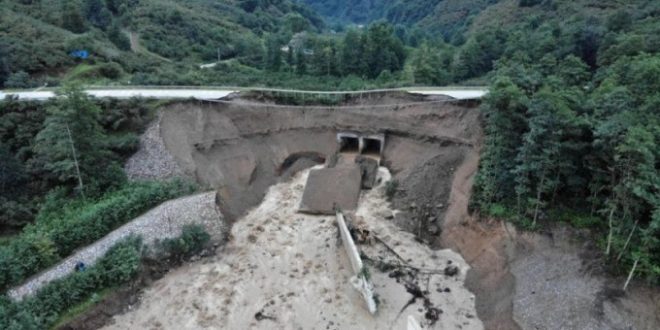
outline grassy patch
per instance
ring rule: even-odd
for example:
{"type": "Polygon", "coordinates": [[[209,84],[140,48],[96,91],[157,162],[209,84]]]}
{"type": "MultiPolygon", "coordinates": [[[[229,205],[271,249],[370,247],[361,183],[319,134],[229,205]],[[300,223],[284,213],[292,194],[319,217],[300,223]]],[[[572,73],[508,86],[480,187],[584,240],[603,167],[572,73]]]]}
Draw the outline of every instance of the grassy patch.
{"type": "Polygon", "coordinates": [[[113,292],[117,288],[111,287],[113,288],[107,288],[100,291],[91,295],[88,299],[70,308],[64,312],[62,314],[50,329],[57,329],[62,326],[68,323],[87,312],[106,297],[113,292]]]}
{"type": "Polygon", "coordinates": [[[63,79],[64,82],[81,82],[94,85],[106,85],[116,80],[120,80],[125,74],[122,67],[119,64],[111,62],[99,63],[96,64],[82,63],[74,67],[67,73],[63,79]]]}
{"type": "Polygon", "coordinates": [[[587,228],[597,228],[601,227],[604,222],[601,218],[586,213],[573,210],[559,210],[551,213],[551,217],[565,223],[567,223],[576,228],[584,229],[587,228]]]}
{"type": "Polygon", "coordinates": [[[20,283],[28,277],[53,265],[70,254],[76,249],[94,242],[125,223],[167,200],[192,193],[195,189],[195,185],[177,180],[166,182],[148,182],[130,183],[115,191],[107,193],[97,200],[71,200],[65,195],[50,194],[45,200],[34,224],[28,226],[6,246],[0,246],[0,287],[5,288],[20,283]],[[13,262],[20,259],[21,263],[13,262]]]}

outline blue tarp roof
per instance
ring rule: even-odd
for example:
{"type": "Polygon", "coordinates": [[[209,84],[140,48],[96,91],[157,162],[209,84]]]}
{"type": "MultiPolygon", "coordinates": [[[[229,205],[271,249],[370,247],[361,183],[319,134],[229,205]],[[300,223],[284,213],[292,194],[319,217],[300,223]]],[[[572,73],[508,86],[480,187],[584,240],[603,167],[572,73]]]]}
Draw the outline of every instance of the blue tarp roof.
{"type": "Polygon", "coordinates": [[[75,50],[68,54],[71,56],[71,57],[83,59],[87,59],[89,56],[89,52],[86,50],[75,50]]]}

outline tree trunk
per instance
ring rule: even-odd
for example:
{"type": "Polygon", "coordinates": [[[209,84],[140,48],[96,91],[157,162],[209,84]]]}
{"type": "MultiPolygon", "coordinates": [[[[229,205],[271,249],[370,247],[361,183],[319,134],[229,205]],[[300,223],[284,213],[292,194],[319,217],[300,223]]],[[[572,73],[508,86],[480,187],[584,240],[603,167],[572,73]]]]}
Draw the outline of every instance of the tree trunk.
{"type": "Polygon", "coordinates": [[[629,284],[633,276],[635,271],[638,264],[639,258],[635,260],[632,268],[630,272],[624,285],[623,290],[626,291],[627,287],[629,284]]]}
{"type": "Polygon", "coordinates": [[[597,189],[595,190],[594,190],[591,201],[591,210],[590,215],[593,216],[595,211],[596,205],[596,198],[598,191],[598,189],[597,189]]]}
{"type": "Polygon", "coordinates": [[[638,220],[636,220],[633,228],[628,236],[623,248],[622,249],[617,257],[616,261],[618,262],[621,259],[624,252],[627,248],[628,244],[629,244],[634,232],[635,231],[638,224],[638,220]]]}
{"type": "Polygon", "coordinates": [[[83,182],[80,171],[76,153],[74,145],[68,123],[67,122],[66,127],[66,128],[71,148],[72,154],[74,159],[74,163],[79,184],[79,187],[80,193],[83,199],[85,199],[83,182]]]}
{"type": "MultiPolygon", "coordinates": [[[[558,183],[555,183],[555,187],[554,187],[552,196],[550,204],[550,207],[554,207],[559,185],[558,183]]],[[[555,181],[555,182],[559,182],[560,171],[558,169],[556,174],[555,181]]]]}
{"type": "Polygon", "coordinates": [[[545,171],[544,171],[539,184],[537,188],[536,203],[533,220],[532,226],[535,226],[538,218],[539,208],[540,208],[541,200],[542,189],[546,176],[546,175],[545,171]]]}
{"type": "Polygon", "coordinates": [[[613,215],[615,211],[616,207],[612,207],[612,208],[608,217],[609,218],[608,222],[609,230],[607,241],[607,245],[605,253],[607,255],[609,255],[611,249],[611,245],[613,236],[613,215]]]}

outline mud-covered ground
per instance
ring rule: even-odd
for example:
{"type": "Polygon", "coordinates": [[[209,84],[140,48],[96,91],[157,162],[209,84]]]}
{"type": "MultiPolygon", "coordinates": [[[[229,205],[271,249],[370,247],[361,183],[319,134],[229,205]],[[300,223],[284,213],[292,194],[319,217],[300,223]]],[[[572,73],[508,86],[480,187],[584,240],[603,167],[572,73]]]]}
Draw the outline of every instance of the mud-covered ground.
{"type": "MultiPolygon", "coordinates": [[[[412,234],[402,231],[384,217],[393,212],[384,196],[384,183],[388,175],[387,170],[381,170],[381,184],[373,190],[363,193],[359,209],[353,217],[352,224],[380,238],[403,258],[410,261],[406,268],[380,269],[372,265],[368,266],[380,304],[376,316],[369,313],[359,292],[350,283],[352,270],[344,249],[340,244],[333,216],[298,215],[297,210],[309,169],[288,181],[271,187],[262,203],[234,224],[230,242],[212,259],[180,268],[156,282],[144,293],[139,307],[114,319],[108,329],[218,329],[404,329],[409,316],[413,316],[428,329],[483,329],[474,309],[474,296],[462,286],[468,267],[459,255],[449,250],[433,250],[417,241],[412,234]],[[411,294],[407,276],[408,266],[421,269],[428,274],[418,274],[412,282],[427,293],[417,299],[411,294]],[[448,275],[444,272],[447,267],[456,267],[457,273],[448,275]]],[[[396,256],[383,245],[375,240],[369,244],[362,243],[362,252],[371,259],[396,263],[396,256]]]]}

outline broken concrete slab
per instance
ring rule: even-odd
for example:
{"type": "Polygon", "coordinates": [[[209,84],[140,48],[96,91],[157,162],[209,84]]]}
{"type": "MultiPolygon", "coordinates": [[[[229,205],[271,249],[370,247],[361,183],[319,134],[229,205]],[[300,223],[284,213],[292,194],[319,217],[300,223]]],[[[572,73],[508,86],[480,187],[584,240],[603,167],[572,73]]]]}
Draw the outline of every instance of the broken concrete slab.
{"type": "Polygon", "coordinates": [[[335,205],[342,210],[350,211],[357,209],[361,186],[361,173],[360,168],[354,164],[353,165],[340,167],[319,169],[311,171],[305,188],[299,210],[300,212],[312,214],[322,214],[335,215],[335,205]]]}

